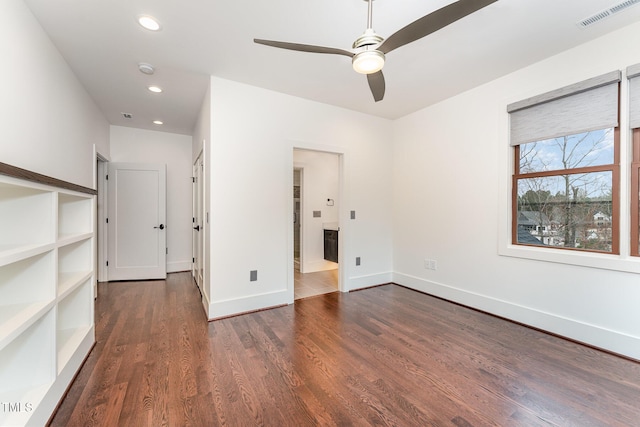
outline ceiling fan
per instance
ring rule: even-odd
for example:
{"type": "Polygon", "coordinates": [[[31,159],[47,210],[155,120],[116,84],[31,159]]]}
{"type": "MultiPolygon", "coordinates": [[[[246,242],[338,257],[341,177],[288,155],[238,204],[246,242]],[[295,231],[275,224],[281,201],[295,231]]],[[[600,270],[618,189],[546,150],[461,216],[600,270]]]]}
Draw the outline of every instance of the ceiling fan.
{"type": "Polygon", "coordinates": [[[425,16],[402,28],[386,39],[376,34],[372,27],[372,0],[366,0],[368,4],[367,30],[352,44],[353,51],[321,46],[260,39],[254,39],[255,43],[279,48],[305,52],[342,55],[351,57],[354,70],[359,73],[367,75],[368,83],[376,103],[383,99],[385,91],[385,82],[382,71],[385,61],[385,55],[396,49],[426,36],[448,25],[497,1],[498,0],[460,0],[439,9],[425,16]]]}

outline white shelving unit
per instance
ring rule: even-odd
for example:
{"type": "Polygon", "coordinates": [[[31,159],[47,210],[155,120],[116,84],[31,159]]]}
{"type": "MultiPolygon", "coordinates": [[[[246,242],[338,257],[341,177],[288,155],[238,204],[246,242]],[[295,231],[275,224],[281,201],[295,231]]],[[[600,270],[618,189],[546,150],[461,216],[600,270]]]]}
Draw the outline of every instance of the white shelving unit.
{"type": "Polygon", "coordinates": [[[0,426],[44,425],[47,421],[95,342],[94,327],[94,295],[95,265],[94,234],[95,198],[90,189],[86,192],[66,189],[70,185],[56,186],[56,179],[46,184],[0,174],[0,403],[0,426]]]}

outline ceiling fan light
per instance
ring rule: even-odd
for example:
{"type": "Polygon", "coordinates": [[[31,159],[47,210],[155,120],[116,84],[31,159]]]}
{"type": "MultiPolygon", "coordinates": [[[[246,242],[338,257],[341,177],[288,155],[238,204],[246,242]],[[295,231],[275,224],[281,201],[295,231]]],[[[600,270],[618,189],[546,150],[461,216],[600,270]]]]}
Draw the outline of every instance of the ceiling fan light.
{"type": "Polygon", "coordinates": [[[383,68],[385,61],[385,57],[383,53],[377,50],[366,50],[356,54],[352,60],[353,69],[357,72],[363,74],[372,74],[378,72],[383,68]]]}

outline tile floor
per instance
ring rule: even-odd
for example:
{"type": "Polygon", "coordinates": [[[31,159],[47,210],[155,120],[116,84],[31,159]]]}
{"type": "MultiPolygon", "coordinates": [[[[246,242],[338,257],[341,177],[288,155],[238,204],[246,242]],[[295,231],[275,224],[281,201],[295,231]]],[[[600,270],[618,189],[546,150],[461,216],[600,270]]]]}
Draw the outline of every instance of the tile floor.
{"type": "Polygon", "coordinates": [[[294,270],[294,299],[304,298],[336,291],[338,290],[338,269],[302,274],[299,270],[298,265],[295,265],[294,270]]]}

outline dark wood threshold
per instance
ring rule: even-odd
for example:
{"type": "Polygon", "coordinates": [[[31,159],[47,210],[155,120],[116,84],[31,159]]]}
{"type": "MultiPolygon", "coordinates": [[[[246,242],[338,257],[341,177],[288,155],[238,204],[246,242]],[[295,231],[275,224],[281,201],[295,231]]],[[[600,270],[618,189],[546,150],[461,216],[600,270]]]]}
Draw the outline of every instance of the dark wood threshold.
{"type": "Polygon", "coordinates": [[[398,286],[450,303],[462,307],[506,321],[517,325],[561,339],[589,348],[636,363],[640,363],[640,359],[636,359],[632,357],[625,355],[603,348],[555,333],[520,322],[470,306],[425,292],[395,283],[389,283],[398,286]]]}
{"type": "Polygon", "coordinates": [[[0,174],[7,176],[21,179],[37,183],[42,184],[93,195],[97,195],[97,190],[71,183],[66,181],[51,177],[21,168],[0,162],[0,174]]]}

